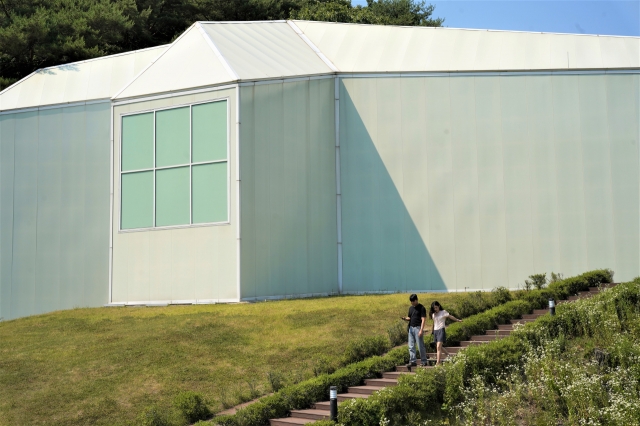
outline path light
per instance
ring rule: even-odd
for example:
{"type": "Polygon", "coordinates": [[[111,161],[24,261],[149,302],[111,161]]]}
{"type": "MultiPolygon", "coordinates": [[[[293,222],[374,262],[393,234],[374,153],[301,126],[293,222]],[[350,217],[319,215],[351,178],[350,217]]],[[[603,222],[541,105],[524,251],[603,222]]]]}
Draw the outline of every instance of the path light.
{"type": "Polygon", "coordinates": [[[337,390],[336,386],[331,386],[330,389],[330,419],[333,421],[337,421],[338,407],[337,394],[337,390]]]}
{"type": "Polygon", "coordinates": [[[555,315],[555,301],[553,298],[549,298],[549,311],[551,315],[555,315]]]}

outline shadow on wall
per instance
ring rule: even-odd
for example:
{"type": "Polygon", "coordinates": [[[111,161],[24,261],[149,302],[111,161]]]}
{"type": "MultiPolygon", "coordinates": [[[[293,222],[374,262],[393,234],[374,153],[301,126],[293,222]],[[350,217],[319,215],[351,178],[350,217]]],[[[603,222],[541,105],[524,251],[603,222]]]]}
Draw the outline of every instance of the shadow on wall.
{"type": "Polygon", "coordinates": [[[342,208],[343,272],[343,288],[345,292],[414,291],[439,291],[447,289],[430,253],[377,149],[360,113],[349,94],[342,85],[340,94],[341,100],[341,126],[341,174],[342,208]]]}

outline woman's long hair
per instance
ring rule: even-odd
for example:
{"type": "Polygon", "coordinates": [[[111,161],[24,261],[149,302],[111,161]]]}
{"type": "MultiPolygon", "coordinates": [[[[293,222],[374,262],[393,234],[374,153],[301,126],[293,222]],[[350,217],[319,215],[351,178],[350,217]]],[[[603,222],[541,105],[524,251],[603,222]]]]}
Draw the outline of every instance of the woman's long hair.
{"type": "Polygon", "coordinates": [[[435,306],[438,306],[440,311],[444,310],[443,309],[441,305],[438,301],[433,301],[430,307],[429,313],[429,317],[432,318],[436,311],[435,310],[435,306]]]}

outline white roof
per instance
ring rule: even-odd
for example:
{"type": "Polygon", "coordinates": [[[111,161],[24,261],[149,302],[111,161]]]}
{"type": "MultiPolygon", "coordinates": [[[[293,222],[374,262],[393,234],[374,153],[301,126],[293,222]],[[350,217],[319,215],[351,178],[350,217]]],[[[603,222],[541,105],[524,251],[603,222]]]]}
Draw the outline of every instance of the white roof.
{"type": "Polygon", "coordinates": [[[435,72],[480,71],[557,70],[634,68],[640,68],[640,38],[608,36],[463,29],[454,29],[443,27],[407,27],[347,24],[305,21],[294,21],[315,46],[330,59],[341,72],[435,72]]]}
{"type": "Polygon", "coordinates": [[[35,72],[9,87],[0,93],[0,111],[27,108],[111,98],[127,83],[131,80],[154,59],[166,49],[167,45],[150,48],[42,69],[35,72]]]}
{"type": "Polygon", "coordinates": [[[0,110],[15,109],[108,98],[121,99],[235,82],[341,73],[370,73],[488,71],[581,70],[640,69],[640,38],[607,36],[420,27],[384,26],[301,21],[263,21],[259,22],[196,22],[170,45],[101,58],[40,70],[0,93],[0,110]]]}

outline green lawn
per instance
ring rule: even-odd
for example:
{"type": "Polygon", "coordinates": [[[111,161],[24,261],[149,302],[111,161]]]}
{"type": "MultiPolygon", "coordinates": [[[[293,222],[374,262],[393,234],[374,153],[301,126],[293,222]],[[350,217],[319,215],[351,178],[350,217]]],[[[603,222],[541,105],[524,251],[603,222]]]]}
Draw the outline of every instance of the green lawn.
{"type": "MultiPolygon", "coordinates": [[[[101,425],[126,424],[134,419],[145,407],[154,404],[167,407],[178,392],[188,390],[202,393],[213,412],[223,410],[223,400],[227,405],[249,399],[251,393],[264,394],[270,391],[267,379],[268,371],[279,371],[290,381],[311,377],[313,369],[313,358],[319,355],[338,356],[348,343],[360,337],[386,334],[387,327],[400,316],[406,315],[409,303],[407,294],[395,294],[288,300],[249,304],[122,308],[74,309],[0,323],[0,425],[35,425],[39,424],[80,425],[94,424],[101,425]]],[[[461,295],[440,293],[419,295],[424,304],[437,298],[445,307],[461,295]]]]}

